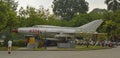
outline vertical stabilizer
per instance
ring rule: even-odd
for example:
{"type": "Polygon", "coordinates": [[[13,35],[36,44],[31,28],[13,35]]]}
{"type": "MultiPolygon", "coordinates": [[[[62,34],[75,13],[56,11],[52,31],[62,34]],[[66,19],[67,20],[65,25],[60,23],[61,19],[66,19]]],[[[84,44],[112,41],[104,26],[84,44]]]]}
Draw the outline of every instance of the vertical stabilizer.
{"type": "Polygon", "coordinates": [[[99,20],[95,20],[82,26],[78,27],[79,32],[81,32],[92,33],[96,32],[97,28],[102,24],[103,20],[101,19],[99,20]]]}

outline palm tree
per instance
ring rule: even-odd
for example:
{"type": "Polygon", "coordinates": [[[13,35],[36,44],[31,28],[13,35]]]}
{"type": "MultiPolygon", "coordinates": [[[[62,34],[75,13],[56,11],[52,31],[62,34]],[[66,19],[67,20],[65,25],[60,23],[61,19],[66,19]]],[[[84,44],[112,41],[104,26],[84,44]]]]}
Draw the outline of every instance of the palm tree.
{"type": "Polygon", "coordinates": [[[106,5],[107,3],[107,9],[111,11],[115,11],[119,9],[120,9],[120,0],[106,0],[105,3],[106,5]]]}

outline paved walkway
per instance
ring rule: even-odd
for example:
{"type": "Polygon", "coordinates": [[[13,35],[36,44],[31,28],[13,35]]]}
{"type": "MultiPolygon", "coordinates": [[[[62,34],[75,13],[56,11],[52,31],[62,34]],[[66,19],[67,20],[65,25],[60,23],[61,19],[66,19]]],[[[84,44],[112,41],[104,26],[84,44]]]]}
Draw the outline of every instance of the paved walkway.
{"type": "Polygon", "coordinates": [[[120,58],[120,45],[119,47],[111,49],[96,50],[84,51],[12,51],[12,54],[7,54],[7,51],[0,51],[0,58],[120,58]]]}

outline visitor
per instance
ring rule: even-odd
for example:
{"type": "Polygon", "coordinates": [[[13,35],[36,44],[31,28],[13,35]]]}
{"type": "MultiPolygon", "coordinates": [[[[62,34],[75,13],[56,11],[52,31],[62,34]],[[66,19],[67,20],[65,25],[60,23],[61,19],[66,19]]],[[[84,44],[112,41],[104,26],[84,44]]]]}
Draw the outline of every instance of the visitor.
{"type": "Polygon", "coordinates": [[[11,54],[12,42],[10,39],[8,42],[8,54],[11,54]]]}

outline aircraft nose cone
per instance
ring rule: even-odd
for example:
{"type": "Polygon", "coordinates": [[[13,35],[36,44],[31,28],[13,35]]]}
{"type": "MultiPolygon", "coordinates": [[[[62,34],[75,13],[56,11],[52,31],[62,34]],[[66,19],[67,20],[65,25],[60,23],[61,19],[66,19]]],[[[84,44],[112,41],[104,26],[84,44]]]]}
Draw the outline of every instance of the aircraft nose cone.
{"type": "Polygon", "coordinates": [[[12,32],[17,33],[18,33],[18,30],[17,29],[13,29],[12,32]]]}

